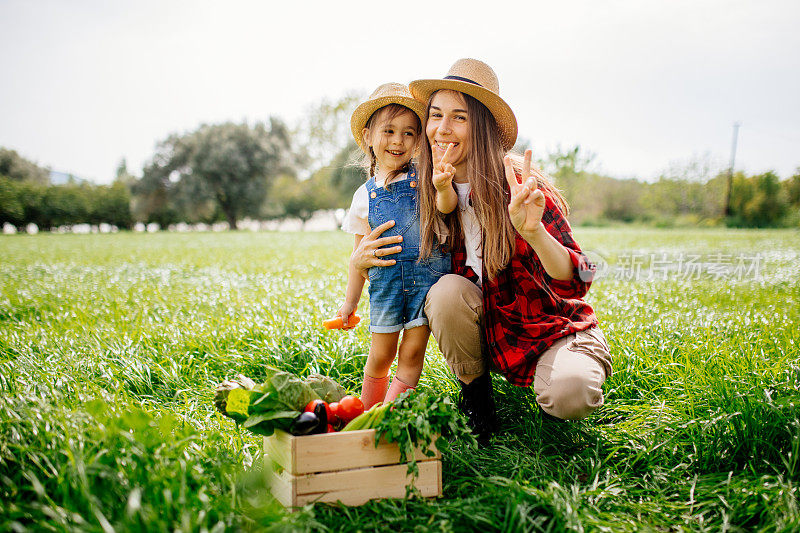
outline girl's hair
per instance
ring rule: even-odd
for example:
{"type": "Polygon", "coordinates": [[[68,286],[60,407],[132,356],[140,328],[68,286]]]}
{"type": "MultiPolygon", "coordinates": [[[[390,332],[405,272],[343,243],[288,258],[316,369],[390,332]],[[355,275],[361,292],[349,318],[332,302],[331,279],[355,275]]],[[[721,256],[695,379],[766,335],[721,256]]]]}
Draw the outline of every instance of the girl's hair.
{"type": "MultiPolygon", "coordinates": [[[[503,159],[506,153],[502,147],[495,119],[489,110],[475,98],[460,92],[465,101],[470,125],[471,148],[467,156],[467,175],[471,188],[471,199],[481,231],[483,262],[488,278],[493,279],[499,271],[506,267],[514,254],[516,231],[511,222],[508,212],[510,197],[509,187],[506,179],[503,159]]],[[[444,243],[450,250],[463,244],[463,235],[457,209],[446,215],[441,215],[436,208],[436,192],[432,182],[433,163],[430,144],[426,135],[422,135],[422,141],[419,166],[421,188],[420,195],[421,258],[427,258],[440,241],[437,229],[437,218],[442,217],[448,231],[444,243]]],[[[539,172],[535,172],[538,187],[566,216],[569,212],[566,201],[556,188],[539,172]]],[[[511,153],[514,170],[519,176],[522,171],[522,157],[511,153]]],[[[436,92],[428,100],[428,113],[433,98],[436,92]]]]}
{"type": "MultiPolygon", "coordinates": [[[[373,113],[365,124],[365,128],[370,129],[389,122],[396,117],[401,115],[406,112],[412,114],[415,120],[418,136],[422,133],[421,123],[418,115],[410,109],[400,104],[392,103],[378,109],[373,113]]],[[[358,159],[358,165],[368,173],[368,177],[374,176],[377,165],[377,160],[373,150],[370,146],[366,146],[362,156],[358,159]]],[[[411,160],[401,168],[393,171],[386,177],[390,180],[404,173],[408,172],[411,160]]]]}

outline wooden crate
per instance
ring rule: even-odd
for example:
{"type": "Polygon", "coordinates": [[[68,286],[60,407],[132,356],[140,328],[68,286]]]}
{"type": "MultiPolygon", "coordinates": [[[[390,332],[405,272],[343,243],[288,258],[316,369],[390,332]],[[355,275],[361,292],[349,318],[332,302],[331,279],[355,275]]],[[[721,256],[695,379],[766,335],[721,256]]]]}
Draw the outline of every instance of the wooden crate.
{"type": "MultiPolygon", "coordinates": [[[[310,502],[341,502],[346,505],[362,505],[371,499],[392,498],[403,498],[406,494],[406,485],[412,481],[407,474],[408,463],[401,463],[399,449],[396,443],[381,442],[375,447],[375,430],[330,433],[297,437],[279,430],[272,436],[264,438],[264,448],[272,493],[284,506],[291,507],[301,506],[310,502]]],[[[442,496],[441,454],[435,449],[435,457],[426,456],[418,449],[415,454],[420,475],[413,482],[423,497],[442,496]]]]}

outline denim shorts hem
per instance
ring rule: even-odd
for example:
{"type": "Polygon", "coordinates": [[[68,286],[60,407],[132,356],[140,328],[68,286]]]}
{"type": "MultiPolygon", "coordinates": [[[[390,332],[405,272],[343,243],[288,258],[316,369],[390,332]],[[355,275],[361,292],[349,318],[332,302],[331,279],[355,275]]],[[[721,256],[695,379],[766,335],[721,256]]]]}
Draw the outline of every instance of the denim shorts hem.
{"type": "Polygon", "coordinates": [[[369,329],[371,333],[393,333],[401,331],[403,328],[402,324],[392,326],[388,326],[370,325],[369,329]]]}
{"type": "Polygon", "coordinates": [[[426,317],[421,317],[406,323],[403,325],[404,329],[410,329],[421,326],[427,326],[429,322],[426,317]]]}

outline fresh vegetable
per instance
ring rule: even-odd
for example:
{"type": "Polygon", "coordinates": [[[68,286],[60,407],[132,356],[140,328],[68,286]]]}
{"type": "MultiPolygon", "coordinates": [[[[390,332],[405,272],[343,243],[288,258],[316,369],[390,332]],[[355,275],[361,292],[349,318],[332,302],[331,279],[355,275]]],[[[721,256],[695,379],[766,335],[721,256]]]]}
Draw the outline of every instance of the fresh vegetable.
{"type": "Polygon", "coordinates": [[[310,434],[316,430],[320,424],[320,421],[316,415],[312,412],[303,412],[293,420],[289,431],[294,435],[306,435],[310,434]]]}
{"type": "Polygon", "coordinates": [[[392,402],[384,404],[380,403],[374,405],[367,411],[358,416],[346,425],[341,431],[353,431],[358,430],[371,429],[375,427],[377,421],[382,420],[388,410],[392,407],[392,402]]]}
{"type": "Polygon", "coordinates": [[[315,399],[308,403],[305,407],[304,412],[316,412],[317,406],[322,405],[325,412],[326,423],[333,421],[334,415],[329,404],[324,401],[319,399],[315,399]]]}
{"type": "Polygon", "coordinates": [[[276,428],[287,430],[309,401],[316,398],[316,393],[298,377],[288,372],[283,372],[271,367],[267,367],[268,375],[267,380],[259,385],[242,376],[236,381],[225,381],[217,387],[215,403],[220,411],[256,434],[270,436],[276,428]]]}
{"type": "Polygon", "coordinates": [[[334,426],[332,424],[328,424],[327,427],[327,431],[325,432],[330,433],[335,432],[334,426]]]}
{"type": "Polygon", "coordinates": [[[227,396],[226,409],[226,415],[238,421],[243,421],[248,418],[249,412],[249,407],[251,399],[251,392],[242,388],[235,388],[237,389],[230,390],[227,396]]]}
{"type": "Polygon", "coordinates": [[[332,417],[329,422],[336,426],[340,421],[339,410],[339,402],[333,402],[328,405],[331,411],[332,417]]]}
{"type": "Polygon", "coordinates": [[[437,396],[423,392],[407,393],[402,394],[393,402],[381,421],[374,426],[376,434],[376,445],[382,437],[389,442],[398,442],[402,461],[409,461],[408,474],[415,476],[419,473],[414,454],[414,448],[420,448],[427,457],[436,454],[429,448],[433,442],[440,451],[446,451],[452,442],[460,440],[473,449],[477,447],[477,443],[463,416],[456,408],[449,396],[437,396]]]}
{"type": "Polygon", "coordinates": [[[320,400],[315,403],[313,408],[313,412],[317,417],[319,421],[317,428],[313,432],[314,434],[321,433],[325,433],[327,430],[328,421],[327,410],[327,404],[320,400]]]}
{"type": "MultiPolygon", "coordinates": [[[[263,383],[258,384],[241,375],[232,380],[226,380],[219,384],[215,392],[215,404],[221,412],[254,433],[268,437],[277,429],[288,431],[312,431],[323,433],[327,430],[327,426],[340,423],[336,414],[327,401],[343,399],[345,391],[334,379],[318,374],[311,374],[304,380],[289,372],[284,372],[272,367],[267,367],[267,378],[263,383]],[[302,430],[296,428],[301,414],[305,411],[314,412],[318,423],[310,430],[301,423],[302,430]]],[[[304,423],[309,424],[307,416],[304,423]]]]}
{"type": "Polygon", "coordinates": [[[319,398],[328,403],[337,402],[343,398],[346,393],[343,387],[330,377],[319,374],[310,374],[304,381],[312,388],[319,398]]]}
{"type": "Polygon", "coordinates": [[[369,421],[368,429],[375,428],[386,416],[392,407],[392,402],[381,406],[378,410],[373,418],[369,421]]]}
{"type": "Polygon", "coordinates": [[[353,329],[360,321],[359,315],[351,314],[348,320],[348,326],[344,327],[343,319],[340,315],[333,318],[329,319],[323,321],[323,326],[327,329],[353,329]]]}
{"type": "Polygon", "coordinates": [[[218,385],[215,391],[215,395],[214,402],[216,407],[222,414],[227,416],[227,400],[231,390],[238,389],[252,390],[256,385],[254,381],[240,374],[231,380],[225,380],[218,385]]]}
{"type": "Polygon", "coordinates": [[[357,416],[349,422],[342,428],[341,432],[350,431],[355,431],[363,429],[373,413],[368,411],[357,416]]]}
{"type": "Polygon", "coordinates": [[[345,422],[349,422],[359,415],[364,412],[364,406],[362,401],[357,397],[348,394],[339,401],[339,407],[337,413],[338,417],[345,422]]]}
{"type": "MultiPolygon", "coordinates": [[[[264,385],[270,384],[272,388],[263,390],[265,394],[271,394],[274,399],[295,410],[302,411],[307,403],[318,397],[315,391],[305,382],[295,375],[288,372],[279,371],[275,369],[269,368],[273,373],[269,377],[268,381],[264,385]]],[[[258,401],[263,401],[269,397],[264,396],[258,401]]]]}

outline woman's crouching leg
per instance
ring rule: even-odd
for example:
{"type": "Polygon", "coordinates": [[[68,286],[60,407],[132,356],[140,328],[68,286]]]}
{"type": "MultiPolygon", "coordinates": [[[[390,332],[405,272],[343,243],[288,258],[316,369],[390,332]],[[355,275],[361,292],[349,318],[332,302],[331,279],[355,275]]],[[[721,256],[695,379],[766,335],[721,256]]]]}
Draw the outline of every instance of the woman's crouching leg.
{"type": "Polygon", "coordinates": [[[481,289],[464,277],[452,273],[440,278],[431,288],[426,297],[425,310],[431,330],[449,367],[462,382],[468,383],[487,371],[487,362],[483,356],[481,327],[482,315],[482,296],[481,289]]]}
{"type": "Polygon", "coordinates": [[[537,396],[537,402],[545,413],[564,420],[578,420],[586,417],[602,405],[604,401],[602,385],[611,371],[611,360],[605,340],[598,329],[580,332],[559,340],[542,355],[537,364],[534,382],[534,390],[537,396]]]}

